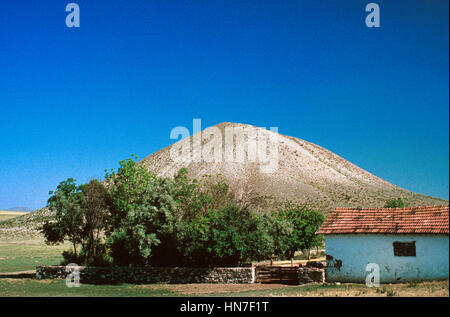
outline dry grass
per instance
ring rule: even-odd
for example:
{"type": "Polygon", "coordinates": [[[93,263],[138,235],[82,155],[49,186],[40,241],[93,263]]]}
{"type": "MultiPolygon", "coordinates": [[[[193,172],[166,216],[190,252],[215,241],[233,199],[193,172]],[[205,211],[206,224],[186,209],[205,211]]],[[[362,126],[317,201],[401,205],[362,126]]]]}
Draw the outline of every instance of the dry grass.
{"type": "Polygon", "coordinates": [[[219,293],[233,293],[248,292],[264,290],[270,290],[282,288],[286,288],[286,285],[276,284],[261,284],[256,284],[162,284],[140,285],[136,285],[135,288],[154,290],[165,290],[176,293],[182,295],[186,295],[193,296],[191,295],[202,296],[213,295],[219,293]]]}
{"type": "Polygon", "coordinates": [[[42,238],[42,234],[39,232],[44,222],[54,219],[54,213],[50,212],[47,207],[33,212],[28,212],[22,215],[14,217],[10,219],[4,221],[0,221],[0,239],[17,239],[42,238]]]}
{"type": "Polygon", "coordinates": [[[64,280],[39,280],[27,278],[22,279],[0,278],[0,296],[92,296],[96,297],[111,296],[190,296],[249,297],[385,297],[389,296],[402,297],[449,297],[449,286],[448,281],[425,282],[412,285],[406,284],[384,285],[378,288],[369,288],[361,284],[344,284],[340,285],[330,284],[321,285],[317,284],[297,286],[290,286],[275,284],[162,284],[140,285],[125,284],[115,285],[103,285],[81,284],[79,288],[67,288],[64,280]]]}
{"type": "Polygon", "coordinates": [[[31,270],[35,270],[35,267],[39,265],[58,265],[62,259],[62,252],[71,247],[66,244],[55,246],[50,246],[45,244],[43,238],[21,239],[6,239],[2,238],[0,241],[0,273],[13,272],[18,272],[31,270]]]}
{"type": "Polygon", "coordinates": [[[0,211],[0,222],[14,218],[20,216],[27,214],[27,212],[23,212],[7,211],[0,211]]]}
{"type": "Polygon", "coordinates": [[[314,284],[295,286],[290,286],[278,284],[175,284],[165,284],[137,285],[133,288],[142,290],[155,291],[164,291],[183,296],[223,296],[240,297],[244,296],[271,297],[387,297],[391,296],[400,297],[449,297],[449,281],[434,281],[414,284],[404,284],[382,285],[377,288],[369,288],[362,284],[323,284],[325,285],[314,284]]]}

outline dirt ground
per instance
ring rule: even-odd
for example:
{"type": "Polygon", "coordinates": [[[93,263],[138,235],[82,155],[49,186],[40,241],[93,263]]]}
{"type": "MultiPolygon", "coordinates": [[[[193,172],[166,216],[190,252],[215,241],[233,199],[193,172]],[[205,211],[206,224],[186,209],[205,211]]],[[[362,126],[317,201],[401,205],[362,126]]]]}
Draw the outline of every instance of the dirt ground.
{"type": "Polygon", "coordinates": [[[257,283],[253,284],[175,284],[143,285],[137,286],[141,288],[156,289],[168,289],[174,292],[185,295],[203,295],[219,293],[240,292],[252,291],[267,290],[283,288],[287,287],[286,285],[276,284],[262,284],[257,283]]]}
{"type": "Polygon", "coordinates": [[[7,296],[15,297],[20,296],[49,296],[53,297],[68,296],[92,296],[96,297],[123,296],[143,296],[147,297],[162,296],[166,297],[181,296],[193,297],[198,296],[239,297],[449,297],[449,281],[441,281],[401,284],[383,285],[377,288],[370,288],[362,284],[310,284],[293,286],[274,284],[162,284],[140,285],[130,284],[106,285],[82,284],[78,287],[67,288],[64,279],[42,280],[37,280],[33,278],[17,278],[0,277],[0,297],[7,296]]]}
{"type": "Polygon", "coordinates": [[[286,296],[291,297],[392,297],[449,297],[449,281],[434,281],[429,282],[379,285],[381,286],[376,288],[370,288],[362,284],[355,284],[347,283],[338,285],[334,284],[313,284],[292,286],[277,284],[173,284],[163,284],[141,285],[134,287],[150,290],[166,290],[180,295],[189,296],[208,296],[212,295],[237,296],[278,296],[282,297],[286,296]]]}

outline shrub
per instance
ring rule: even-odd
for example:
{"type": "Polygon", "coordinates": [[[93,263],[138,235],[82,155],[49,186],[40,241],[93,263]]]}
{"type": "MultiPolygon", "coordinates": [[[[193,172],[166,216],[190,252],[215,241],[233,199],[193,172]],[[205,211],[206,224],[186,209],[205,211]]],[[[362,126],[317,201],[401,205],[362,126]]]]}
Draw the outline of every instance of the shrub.
{"type": "Polygon", "coordinates": [[[245,208],[233,204],[217,210],[209,210],[206,215],[195,218],[188,221],[184,221],[179,224],[178,239],[178,251],[182,258],[181,264],[191,266],[233,266],[248,265],[254,260],[260,260],[268,258],[273,252],[273,238],[270,234],[267,224],[270,218],[256,214],[245,208]]]}
{"type": "Polygon", "coordinates": [[[402,198],[398,197],[400,198],[387,200],[384,206],[384,208],[401,208],[405,207],[405,203],[403,202],[402,198]]]}
{"type": "Polygon", "coordinates": [[[63,257],[63,261],[62,259],[61,265],[65,266],[66,265],[70,263],[74,263],[80,265],[83,263],[83,256],[82,256],[79,254],[75,254],[74,251],[70,250],[66,250],[68,251],[63,251],[62,255],[63,257]]]}
{"type": "Polygon", "coordinates": [[[386,296],[391,297],[396,296],[397,294],[393,289],[389,289],[388,291],[387,289],[386,296]]]}
{"type": "Polygon", "coordinates": [[[72,250],[63,251],[63,260],[60,265],[66,265],[70,263],[73,263],[84,266],[112,266],[112,258],[102,249],[106,246],[102,244],[96,256],[92,256],[89,252],[82,248],[78,254],[75,254],[72,250]]]}

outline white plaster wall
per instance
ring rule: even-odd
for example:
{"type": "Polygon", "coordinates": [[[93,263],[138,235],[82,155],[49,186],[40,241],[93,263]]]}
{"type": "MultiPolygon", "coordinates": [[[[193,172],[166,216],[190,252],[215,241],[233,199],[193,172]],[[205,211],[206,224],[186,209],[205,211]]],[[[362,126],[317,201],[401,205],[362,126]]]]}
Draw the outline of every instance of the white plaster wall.
{"type": "Polygon", "coordinates": [[[368,263],[375,263],[379,265],[380,271],[380,283],[390,283],[419,280],[449,279],[449,236],[445,235],[391,235],[369,234],[342,235],[326,235],[327,271],[327,281],[354,282],[365,282],[367,273],[365,269],[368,263]],[[415,257],[394,256],[393,241],[408,242],[415,241],[416,253],[415,257]],[[339,259],[341,263],[340,268],[335,267],[339,265],[339,259]]]}

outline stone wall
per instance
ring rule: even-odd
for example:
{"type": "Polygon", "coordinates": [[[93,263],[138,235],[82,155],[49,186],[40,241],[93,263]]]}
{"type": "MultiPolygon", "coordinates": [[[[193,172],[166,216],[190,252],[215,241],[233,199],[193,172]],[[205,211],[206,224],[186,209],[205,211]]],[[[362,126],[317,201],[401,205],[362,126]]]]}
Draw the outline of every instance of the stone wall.
{"type": "Polygon", "coordinates": [[[318,283],[323,284],[321,283],[325,283],[325,269],[323,268],[309,267],[299,267],[298,270],[298,280],[299,284],[318,283]]]}
{"type": "Polygon", "coordinates": [[[326,282],[326,269],[327,263],[319,261],[308,261],[305,267],[299,267],[299,284],[316,283],[321,283],[321,284],[326,282]]]}
{"type": "MultiPolygon", "coordinates": [[[[255,268],[250,267],[240,268],[199,268],[177,267],[85,267],[79,266],[78,270],[80,278],[80,282],[98,284],[129,283],[141,284],[164,283],[180,284],[191,283],[213,283],[246,284],[255,282],[255,268]]],[[[323,264],[319,263],[297,268],[298,273],[298,284],[317,283],[325,283],[325,269],[323,264]]],[[[36,278],[41,279],[52,279],[59,278],[64,279],[71,272],[67,272],[65,266],[38,266],[36,269],[36,278]]]]}
{"type": "MultiPolygon", "coordinates": [[[[254,283],[254,268],[249,267],[241,268],[198,268],[176,267],[80,267],[78,269],[80,278],[80,282],[100,284],[103,283],[135,283],[139,284],[162,283],[172,283],[176,284],[193,283],[254,283]]],[[[41,279],[64,278],[70,273],[66,271],[66,266],[38,266],[36,269],[36,278],[41,279]]]]}

